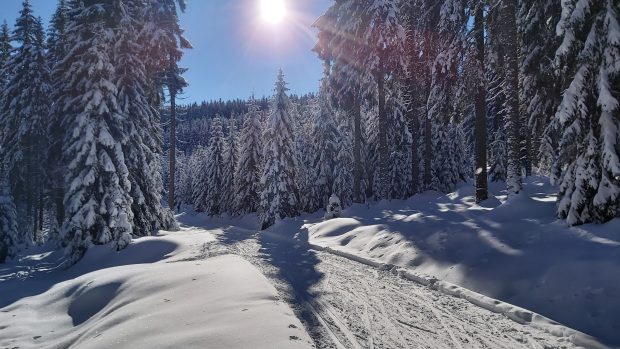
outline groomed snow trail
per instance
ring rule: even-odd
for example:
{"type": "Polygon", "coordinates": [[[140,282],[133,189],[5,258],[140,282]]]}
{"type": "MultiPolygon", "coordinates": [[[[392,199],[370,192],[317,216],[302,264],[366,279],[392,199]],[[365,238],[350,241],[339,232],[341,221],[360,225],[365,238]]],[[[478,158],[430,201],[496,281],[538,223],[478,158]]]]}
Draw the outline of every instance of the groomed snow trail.
{"type": "Polygon", "coordinates": [[[557,337],[527,325],[521,325],[503,316],[473,305],[467,301],[400,278],[387,271],[382,271],[330,253],[312,250],[306,242],[308,237],[298,233],[288,238],[281,232],[257,232],[230,226],[220,232],[218,242],[208,245],[209,254],[234,253],[242,256],[260,268],[272,281],[283,298],[290,303],[304,323],[318,348],[457,348],[461,349],[476,348],[482,349],[511,348],[578,348],[567,338],[557,337]]]}

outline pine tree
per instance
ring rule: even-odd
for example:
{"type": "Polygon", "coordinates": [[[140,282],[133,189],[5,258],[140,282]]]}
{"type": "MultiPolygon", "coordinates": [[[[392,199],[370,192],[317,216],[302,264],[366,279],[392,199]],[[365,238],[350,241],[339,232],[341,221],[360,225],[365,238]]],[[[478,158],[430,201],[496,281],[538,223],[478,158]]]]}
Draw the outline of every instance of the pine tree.
{"type": "Polygon", "coordinates": [[[361,109],[363,91],[367,89],[368,82],[365,76],[365,66],[359,63],[363,61],[365,50],[363,38],[368,19],[364,14],[369,3],[367,0],[348,0],[335,2],[313,25],[319,30],[319,40],[315,49],[320,58],[331,63],[330,84],[336,100],[340,108],[344,110],[353,121],[354,189],[354,201],[363,203],[365,195],[366,177],[364,173],[364,157],[363,153],[364,143],[362,132],[363,119],[361,109]]]}
{"type": "Polygon", "coordinates": [[[129,179],[131,186],[133,221],[133,234],[137,236],[148,236],[156,233],[161,229],[170,229],[176,227],[172,213],[168,210],[162,208],[162,199],[163,185],[160,170],[161,142],[162,132],[155,111],[150,105],[147,99],[147,92],[149,88],[146,68],[139,58],[142,47],[138,42],[138,35],[135,21],[131,16],[131,8],[123,8],[121,12],[123,16],[116,34],[113,65],[116,67],[115,82],[118,90],[117,95],[119,111],[127,120],[129,138],[123,148],[129,173],[129,179]]]}
{"type": "Polygon", "coordinates": [[[280,69],[276,82],[275,95],[272,102],[270,114],[265,130],[264,158],[265,164],[261,180],[262,191],[261,196],[261,228],[265,229],[274,224],[276,220],[297,215],[299,211],[298,205],[299,201],[296,180],[296,163],[294,155],[294,142],[293,126],[290,114],[290,102],[286,93],[287,89],[283,73],[280,69]]]}
{"type": "Polygon", "coordinates": [[[132,210],[131,185],[123,149],[128,144],[130,136],[127,130],[131,128],[129,120],[119,107],[116,96],[118,91],[114,82],[116,74],[112,58],[114,39],[112,32],[114,24],[118,19],[118,9],[106,1],[93,1],[88,6],[80,5],[71,10],[69,16],[71,20],[67,30],[68,41],[72,48],[62,62],[63,80],[68,81],[63,86],[63,113],[61,125],[65,132],[62,149],[63,161],[68,164],[65,179],[66,194],[64,202],[66,221],[63,227],[73,261],[79,259],[90,245],[112,243],[114,248],[123,249],[131,241],[133,215],[132,210]]]}
{"type": "Polygon", "coordinates": [[[352,144],[353,134],[351,124],[351,120],[344,115],[340,115],[338,125],[338,131],[339,137],[336,144],[336,154],[334,172],[334,180],[332,189],[332,193],[338,196],[340,199],[342,207],[347,207],[351,205],[353,201],[354,191],[354,177],[353,179],[354,168],[353,149],[352,144]]]}
{"type": "Polygon", "coordinates": [[[507,186],[509,194],[519,194],[522,190],[522,147],[523,143],[520,112],[519,107],[519,72],[518,49],[518,37],[516,20],[517,0],[501,0],[500,16],[502,23],[500,27],[502,39],[504,43],[505,55],[505,79],[504,86],[506,118],[506,126],[508,154],[507,171],[507,186]]]}
{"type": "Polygon", "coordinates": [[[7,258],[14,257],[16,252],[16,245],[18,234],[18,230],[17,213],[10,190],[7,174],[4,169],[4,164],[0,164],[0,264],[5,262],[7,258]]]}
{"type": "Polygon", "coordinates": [[[312,133],[312,138],[315,145],[313,163],[310,172],[312,176],[311,183],[310,201],[314,203],[308,208],[313,212],[324,207],[327,203],[331,195],[334,181],[334,173],[335,161],[337,154],[337,141],[341,136],[338,132],[336,125],[333,109],[329,100],[329,91],[327,83],[329,66],[326,66],[325,73],[320,91],[317,98],[318,106],[314,119],[312,133]]]}
{"type": "Polygon", "coordinates": [[[556,54],[556,66],[564,69],[560,72],[568,77],[569,84],[553,120],[562,132],[556,166],[561,171],[560,190],[558,200],[558,216],[566,219],[571,226],[591,222],[605,222],[620,215],[620,92],[617,88],[620,84],[620,8],[615,0],[596,1],[592,0],[582,1],[567,0],[562,2],[562,17],[557,29],[563,40],[556,54]]]}
{"type": "Polygon", "coordinates": [[[47,155],[46,167],[48,175],[48,184],[50,191],[50,199],[53,204],[55,212],[55,221],[52,230],[54,235],[58,235],[60,228],[64,221],[64,196],[65,192],[64,183],[64,175],[66,172],[66,168],[61,160],[62,154],[62,143],[64,131],[61,125],[63,112],[60,102],[63,98],[62,92],[67,81],[64,80],[66,65],[61,64],[62,59],[64,59],[68,48],[67,37],[68,16],[69,6],[64,0],[60,0],[51,21],[48,31],[48,55],[47,57],[48,65],[51,70],[51,97],[52,103],[50,107],[48,130],[50,142],[46,157],[47,155]]]}
{"type": "Polygon", "coordinates": [[[221,118],[218,115],[213,121],[207,154],[206,171],[206,187],[202,189],[206,191],[205,200],[204,204],[205,212],[212,216],[216,216],[222,214],[224,210],[225,189],[223,188],[224,178],[224,153],[225,145],[221,118]]]}
{"type": "Polygon", "coordinates": [[[549,143],[543,146],[543,142],[550,141],[554,143],[557,141],[555,136],[551,139],[544,140],[547,135],[553,115],[559,104],[561,95],[559,79],[555,75],[553,64],[553,58],[556,50],[559,45],[558,37],[555,32],[561,13],[561,5],[559,1],[549,0],[542,1],[536,0],[521,0],[518,15],[518,25],[520,36],[522,40],[520,66],[521,82],[522,86],[520,99],[522,104],[523,113],[526,117],[524,128],[524,134],[528,139],[532,164],[544,173],[549,174],[552,162],[546,159],[547,155],[535,156],[536,152],[544,149],[549,143]]]}
{"type": "Polygon", "coordinates": [[[8,78],[7,74],[4,70],[6,65],[9,61],[11,57],[12,48],[10,36],[10,31],[8,25],[5,20],[2,25],[0,31],[0,89],[4,88],[4,84],[5,84],[8,78]]]}
{"type": "Polygon", "coordinates": [[[507,166],[506,162],[507,158],[507,151],[506,138],[504,129],[504,125],[500,125],[492,137],[492,141],[490,144],[489,157],[491,165],[489,173],[490,180],[494,182],[501,182],[506,180],[507,176],[507,166]]]}
{"type": "Polygon", "coordinates": [[[236,213],[242,215],[258,211],[260,202],[260,186],[262,142],[262,130],[260,120],[260,110],[253,97],[250,101],[249,110],[245,118],[243,128],[240,139],[240,154],[235,177],[235,184],[236,194],[235,198],[236,208],[236,213]]]}
{"type": "Polygon", "coordinates": [[[20,228],[23,240],[32,242],[41,228],[43,215],[44,177],[43,161],[47,147],[47,123],[49,111],[49,72],[45,58],[45,42],[42,24],[34,15],[29,1],[24,1],[22,9],[16,23],[12,39],[19,43],[6,66],[5,72],[8,73],[8,80],[0,98],[3,104],[0,113],[0,122],[4,129],[0,145],[4,149],[3,160],[8,165],[7,172],[20,219],[20,228]]]}
{"type": "Polygon", "coordinates": [[[388,196],[389,171],[388,120],[386,108],[386,77],[403,71],[406,65],[404,59],[404,49],[406,37],[406,32],[401,22],[400,2],[395,0],[373,0],[367,7],[365,15],[369,19],[363,36],[366,49],[363,62],[368,75],[373,77],[376,83],[378,99],[379,131],[379,154],[380,166],[378,179],[381,183],[382,192],[378,195],[383,198],[388,196]]]}
{"type": "Polygon", "coordinates": [[[207,165],[208,157],[208,149],[202,146],[199,146],[190,157],[190,163],[192,182],[192,203],[196,212],[205,212],[206,208],[206,199],[208,187],[207,165]]]}
{"type": "Polygon", "coordinates": [[[455,129],[458,125],[456,96],[458,91],[458,70],[463,51],[467,19],[463,2],[459,0],[450,0],[442,4],[440,14],[440,34],[441,40],[439,53],[433,65],[431,89],[428,101],[428,117],[431,121],[431,130],[432,156],[430,167],[432,175],[431,188],[443,192],[451,192],[460,180],[460,158],[464,157],[460,153],[465,149],[454,149],[453,145],[454,141],[455,129]]]}
{"type": "Polygon", "coordinates": [[[391,88],[392,93],[387,100],[388,124],[388,133],[390,137],[388,144],[389,154],[389,186],[386,191],[388,199],[406,199],[411,191],[410,187],[412,182],[411,177],[411,155],[412,137],[405,117],[406,107],[403,101],[403,96],[399,94],[400,88],[391,88]]]}
{"type": "Polygon", "coordinates": [[[235,205],[235,176],[237,173],[236,167],[238,162],[238,145],[237,134],[234,114],[230,119],[228,136],[225,141],[223,152],[223,162],[222,183],[221,187],[222,193],[222,212],[234,213],[235,205]]]}

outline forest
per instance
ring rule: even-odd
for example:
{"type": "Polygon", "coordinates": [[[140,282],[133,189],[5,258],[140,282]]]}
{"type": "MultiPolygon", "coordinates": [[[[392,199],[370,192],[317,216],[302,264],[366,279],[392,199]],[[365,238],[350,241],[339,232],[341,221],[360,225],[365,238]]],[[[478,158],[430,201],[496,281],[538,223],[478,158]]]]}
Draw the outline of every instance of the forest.
{"type": "Polygon", "coordinates": [[[162,201],[168,195],[168,207],[179,210],[184,203],[212,215],[261,213],[263,228],[280,219],[323,209],[333,193],[340,198],[344,206],[369,200],[404,199],[428,190],[450,193],[459,182],[474,180],[478,203],[488,199],[488,181],[504,183],[512,196],[522,192],[522,179],[533,174],[547,175],[558,187],[557,216],[571,225],[606,222],[620,215],[620,119],[619,110],[620,34],[616,1],[416,0],[336,1],[313,25],[319,31],[315,52],[325,65],[320,91],[315,95],[289,98],[283,72],[278,75],[273,97],[256,100],[207,103],[176,107],[175,98],[185,85],[179,61],[190,44],[179,25],[177,12],[185,9],[184,0],[60,2],[47,31],[26,0],[12,32],[3,24],[0,49],[2,71],[1,122],[2,167],[0,212],[2,231],[2,260],[15,254],[18,246],[53,239],[79,257],[89,245],[113,243],[120,250],[134,237],[174,227],[173,213],[162,201]]]}

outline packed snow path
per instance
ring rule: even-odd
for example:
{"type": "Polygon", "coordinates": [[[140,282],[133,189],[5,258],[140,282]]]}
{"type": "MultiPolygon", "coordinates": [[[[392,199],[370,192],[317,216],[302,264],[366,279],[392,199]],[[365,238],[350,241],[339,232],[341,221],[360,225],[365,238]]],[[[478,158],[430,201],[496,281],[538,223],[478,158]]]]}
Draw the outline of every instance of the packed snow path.
{"type": "Polygon", "coordinates": [[[290,302],[306,325],[318,348],[568,348],[578,348],[567,338],[557,337],[527,325],[521,325],[503,316],[478,307],[460,298],[449,296],[421,285],[400,278],[387,271],[383,271],[325,252],[315,251],[308,245],[306,232],[269,231],[258,233],[252,230],[224,224],[220,226],[213,220],[207,228],[218,236],[218,242],[205,245],[203,257],[232,253],[241,255],[256,265],[273,281],[281,295],[290,302]]]}

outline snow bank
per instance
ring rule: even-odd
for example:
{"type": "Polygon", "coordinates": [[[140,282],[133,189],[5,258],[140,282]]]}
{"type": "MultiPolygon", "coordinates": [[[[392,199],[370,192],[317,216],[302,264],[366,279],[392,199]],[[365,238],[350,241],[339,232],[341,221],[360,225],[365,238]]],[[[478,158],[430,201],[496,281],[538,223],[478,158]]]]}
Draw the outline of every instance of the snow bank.
{"type": "Polygon", "coordinates": [[[311,340],[290,308],[278,299],[277,292],[265,277],[249,263],[237,256],[227,255],[204,259],[200,257],[201,246],[213,240],[213,236],[203,231],[186,230],[178,234],[173,233],[160,237],[139,239],[120,255],[105,248],[95,248],[77,265],[69,270],[26,279],[9,279],[0,283],[0,294],[22,299],[13,302],[2,300],[0,312],[0,347],[39,348],[108,348],[112,347],[147,348],[311,348],[311,340]],[[71,273],[75,278],[63,276],[71,273]]]}
{"type": "Polygon", "coordinates": [[[498,189],[496,197],[480,206],[474,203],[473,189],[469,184],[448,195],[431,192],[419,195],[408,201],[381,202],[371,206],[357,205],[345,211],[342,218],[317,223],[310,221],[301,228],[309,230],[310,243],[353,259],[362,260],[367,264],[384,268],[401,267],[395,270],[415,281],[434,286],[522,322],[528,322],[545,328],[550,332],[573,338],[574,342],[588,341],[587,336],[580,336],[537,314],[541,314],[613,345],[620,345],[620,286],[617,275],[620,267],[620,219],[604,225],[568,228],[565,223],[555,220],[555,189],[543,178],[532,178],[525,185],[525,194],[508,199],[498,189]]]}

